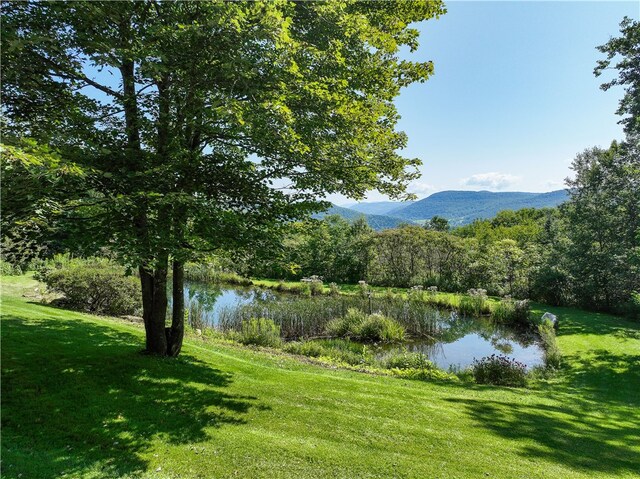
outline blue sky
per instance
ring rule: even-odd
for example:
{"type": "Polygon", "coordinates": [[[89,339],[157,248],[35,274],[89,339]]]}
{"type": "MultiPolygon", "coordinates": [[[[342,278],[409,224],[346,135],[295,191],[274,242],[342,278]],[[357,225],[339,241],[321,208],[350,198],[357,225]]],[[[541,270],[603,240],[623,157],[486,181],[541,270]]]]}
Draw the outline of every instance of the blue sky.
{"type": "MultiPolygon", "coordinates": [[[[638,19],[640,15],[640,2],[447,2],[448,13],[439,19],[420,24],[421,38],[419,50],[405,57],[420,61],[433,60],[436,74],[425,83],[413,85],[404,90],[396,102],[402,117],[398,128],[408,133],[409,141],[403,155],[423,159],[422,176],[410,189],[422,198],[436,191],[453,189],[504,191],[548,191],[563,188],[563,179],[571,174],[570,162],[577,153],[591,146],[608,146],[612,140],[622,138],[622,131],[615,113],[623,89],[599,90],[604,78],[594,78],[593,71],[597,60],[604,56],[594,48],[619,34],[619,23],[625,15],[638,19]]],[[[368,200],[386,199],[379,194],[371,193],[368,200]]],[[[334,196],[335,203],[349,202],[334,196]]]]}

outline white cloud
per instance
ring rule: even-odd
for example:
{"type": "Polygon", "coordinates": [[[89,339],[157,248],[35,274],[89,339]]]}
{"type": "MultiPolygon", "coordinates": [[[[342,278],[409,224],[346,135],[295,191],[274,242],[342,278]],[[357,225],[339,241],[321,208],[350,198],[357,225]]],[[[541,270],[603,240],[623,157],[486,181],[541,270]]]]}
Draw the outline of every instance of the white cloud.
{"type": "Polygon", "coordinates": [[[420,181],[415,181],[410,183],[407,190],[412,193],[417,194],[415,195],[422,196],[427,195],[435,191],[435,187],[433,185],[420,181]]]}
{"type": "Polygon", "coordinates": [[[476,174],[462,180],[462,184],[468,186],[499,190],[505,189],[518,183],[521,179],[520,177],[509,174],[496,172],[490,172],[486,173],[476,174]]]}

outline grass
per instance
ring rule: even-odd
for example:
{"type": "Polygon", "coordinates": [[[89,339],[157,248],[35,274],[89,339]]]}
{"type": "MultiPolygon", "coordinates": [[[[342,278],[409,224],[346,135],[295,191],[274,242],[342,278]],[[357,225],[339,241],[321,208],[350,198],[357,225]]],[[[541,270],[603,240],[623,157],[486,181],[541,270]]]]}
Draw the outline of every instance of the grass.
{"type": "Polygon", "coordinates": [[[418,382],[319,367],[280,355],[189,337],[178,359],[160,359],[139,354],[144,339],[141,327],[119,320],[66,311],[34,303],[36,282],[24,276],[2,278],[2,476],[8,478],[90,477],[195,478],[213,477],[280,478],[416,478],[474,478],[483,477],[572,478],[637,477],[640,448],[640,326],[612,316],[534,305],[537,315],[547,309],[560,317],[559,345],[564,357],[564,368],[552,380],[540,381],[527,391],[500,387],[418,382]]]}

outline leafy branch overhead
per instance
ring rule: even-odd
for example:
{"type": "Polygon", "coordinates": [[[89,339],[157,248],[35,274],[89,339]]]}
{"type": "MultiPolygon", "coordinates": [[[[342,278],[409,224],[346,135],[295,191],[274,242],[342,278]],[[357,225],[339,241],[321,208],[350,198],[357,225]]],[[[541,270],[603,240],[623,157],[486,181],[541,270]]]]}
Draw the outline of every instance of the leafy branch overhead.
{"type": "Polygon", "coordinates": [[[215,248],[270,242],[281,224],[327,206],[317,199],[336,192],[358,199],[373,189],[397,198],[408,197],[405,186],[418,175],[419,159],[405,158],[399,153],[407,144],[406,134],[395,130],[399,115],[392,101],[404,86],[430,78],[434,65],[399,59],[400,48],[417,49],[418,31],[409,25],[444,14],[443,3],[415,1],[371,2],[343,1],[312,2],[278,1],[245,2],[5,2],[2,14],[3,109],[7,123],[5,140],[18,147],[23,137],[37,141],[87,172],[86,181],[77,184],[66,200],[73,203],[73,213],[64,207],[49,211],[56,220],[74,220],[76,231],[68,239],[109,246],[127,265],[140,268],[146,324],[154,318],[158,341],[166,307],[162,290],[169,260],[177,266],[215,248]]]}
{"type": "Polygon", "coordinates": [[[628,115],[619,122],[623,124],[627,134],[640,134],[640,22],[625,17],[620,24],[621,37],[612,38],[606,43],[598,47],[599,51],[606,54],[606,59],[599,60],[593,74],[600,77],[606,70],[613,69],[618,70],[618,76],[602,84],[601,88],[606,91],[614,86],[625,86],[625,93],[619,103],[619,107],[617,111],[618,115],[628,115]]]}

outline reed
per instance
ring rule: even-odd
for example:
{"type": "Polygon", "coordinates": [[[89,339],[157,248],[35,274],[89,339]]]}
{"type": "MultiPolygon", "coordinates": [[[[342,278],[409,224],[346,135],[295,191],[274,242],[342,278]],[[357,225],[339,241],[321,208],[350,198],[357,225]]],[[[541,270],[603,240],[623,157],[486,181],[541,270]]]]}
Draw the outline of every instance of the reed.
{"type": "Polygon", "coordinates": [[[294,297],[253,303],[220,309],[217,326],[223,331],[235,330],[239,331],[243,321],[253,317],[263,317],[271,320],[280,327],[282,338],[289,339],[320,337],[325,336],[327,326],[331,320],[344,317],[350,308],[355,308],[368,314],[379,313],[394,320],[402,326],[411,337],[433,336],[437,330],[440,313],[428,304],[423,302],[414,304],[399,296],[391,298],[386,296],[374,296],[365,298],[353,295],[329,296],[319,297],[294,297]]]}

